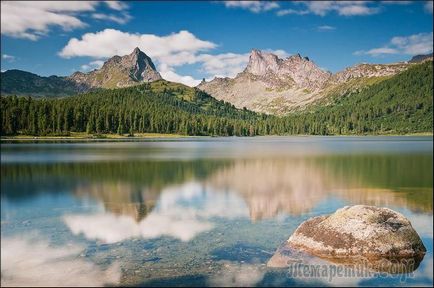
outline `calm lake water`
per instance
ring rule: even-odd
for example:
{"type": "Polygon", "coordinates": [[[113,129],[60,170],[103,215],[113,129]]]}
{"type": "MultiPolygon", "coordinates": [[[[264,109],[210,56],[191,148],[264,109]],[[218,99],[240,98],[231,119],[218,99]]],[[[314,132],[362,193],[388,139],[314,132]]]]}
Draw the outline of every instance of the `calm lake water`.
{"type": "Polygon", "coordinates": [[[123,142],[25,143],[1,143],[1,285],[205,285],[209,286],[246,285],[270,286],[315,285],[433,285],[433,146],[432,137],[257,137],[253,138],[189,138],[123,142]],[[344,205],[367,204],[392,208],[408,217],[423,241],[428,251],[420,265],[413,273],[404,275],[378,274],[367,277],[291,277],[286,269],[268,269],[266,264],[276,250],[304,220],[314,216],[331,213],[344,205]]]}

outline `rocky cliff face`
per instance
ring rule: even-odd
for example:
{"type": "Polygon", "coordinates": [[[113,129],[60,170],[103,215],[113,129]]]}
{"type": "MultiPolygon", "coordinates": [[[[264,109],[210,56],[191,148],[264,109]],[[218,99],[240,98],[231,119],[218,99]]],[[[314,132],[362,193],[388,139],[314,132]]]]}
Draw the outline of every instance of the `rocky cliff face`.
{"type": "Polygon", "coordinates": [[[301,109],[307,105],[325,97],[332,92],[344,93],[349,90],[358,89],[374,82],[372,79],[382,79],[396,74],[408,68],[412,64],[406,63],[384,64],[362,64],[353,66],[335,74],[323,70],[307,57],[303,57],[299,54],[293,55],[283,60],[276,55],[253,49],[250,55],[248,64],[244,71],[240,73],[234,78],[216,78],[208,83],[204,81],[198,85],[199,89],[203,90],[218,99],[229,102],[240,108],[245,107],[254,111],[275,114],[284,114],[292,110],[301,109]]]}
{"type": "Polygon", "coordinates": [[[157,71],[151,59],[143,52],[139,48],[135,48],[131,54],[123,56],[115,56],[107,60],[101,68],[87,73],[77,72],[68,77],[71,80],[84,87],[95,88],[116,88],[130,86],[146,82],[150,82],[162,79],[161,75],[157,71]]]}

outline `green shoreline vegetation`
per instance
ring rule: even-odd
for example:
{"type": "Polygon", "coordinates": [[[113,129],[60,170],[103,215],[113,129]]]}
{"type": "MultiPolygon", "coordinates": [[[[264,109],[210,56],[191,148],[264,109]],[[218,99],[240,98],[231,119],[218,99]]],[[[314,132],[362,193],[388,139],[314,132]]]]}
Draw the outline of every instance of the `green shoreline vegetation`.
{"type": "Polygon", "coordinates": [[[198,89],[162,80],[127,88],[108,90],[102,89],[70,97],[37,99],[29,97],[1,96],[1,136],[34,137],[56,137],[111,138],[138,135],[130,138],[145,138],[150,135],[189,136],[246,136],[269,135],[398,135],[417,134],[432,135],[433,127],[433,61],[426,61],[392,77],[371,85],[365,89],[340,96],[330,95],[333,102],[329,105],[313,105],[307,111],[294,113],[281,117],[257,113],[244,109],[238,109],[226,102],[217,100],[198,89]]]}
{"type": "MultiPolygon", "coordinates": [[[[47,141],[54,140],[52,141],[60,140],[64,141],[87,140],[128,140],[151,139],[163,139],[186,138],[197,138],[220,137],[218,136],[196,136],[176,134],[148,133],[136,133],[132,135],[124,134],[125,135],[111,134],[91,134],[76,132],[71,132],[70,135],[66,134],[62,136],[58,135],[35,136],[31,135],[23,135],[1,136],[0,141],[47,141]]],[[[380,137],[385,136],[392,137],[401,136],[405,136],[409,137],[414,136],[421,136],[432,137],[434,134],[431,132],[416,132],[418,133],[396,134],[372,134],[356,135],[352,134],[344,135],[310,135],[306,134],[286,135],[257,135],[252,137],[259,137],[257,136],[265,137],[290,136],[303,137],[318,136],[351,137],[358,136],[362,137],[367,136],[376,136],[380,137]]],[[[249,137],[251,136],[225,136],[228,137],[249,137]]]]}

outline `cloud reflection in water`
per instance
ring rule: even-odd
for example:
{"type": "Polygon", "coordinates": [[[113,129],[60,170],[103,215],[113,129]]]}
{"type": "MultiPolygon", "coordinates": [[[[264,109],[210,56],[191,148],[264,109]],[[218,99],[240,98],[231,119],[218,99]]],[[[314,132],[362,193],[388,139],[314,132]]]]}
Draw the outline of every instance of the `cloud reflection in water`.
{"type": "Polygon", "coordinates": [[[245,205],[242,199],[231,194],[212,191],[197,183],[193,182],[182,185],[169,187],[163,190],[160,196],[157,206],[143,219],[136,222],[134,217],[127,215],[117,215],[109,211],[104,213],[84,215],[67,215],[63,218],[65,223],[74,234],[82,234],[88,239],[102,241],[106,243],[115,243],[132,237],[153,238],[168,236],[184,241],[189,241],[195,237],[200,233],[211,230],[214,226],[212,222],[212,218],[216,217],[232,219],[238,217],[248,217],[248,209],[245,205]]]}
{"type": "Polygon", "coordinates": [[[48,241],[39,239],[35,241],[35,237],[21,235],[20,237],[2,237],[1,242],[1,286],[96,286],[100,286],[119,283],[121,274],[119,265],[116,263],[111,265],[108,269],[103,270],[93,263],[77,257],[82,250],[79,246],[73,245],[69,245],[62,247],[53,247],[49,245],[48,241]]]}

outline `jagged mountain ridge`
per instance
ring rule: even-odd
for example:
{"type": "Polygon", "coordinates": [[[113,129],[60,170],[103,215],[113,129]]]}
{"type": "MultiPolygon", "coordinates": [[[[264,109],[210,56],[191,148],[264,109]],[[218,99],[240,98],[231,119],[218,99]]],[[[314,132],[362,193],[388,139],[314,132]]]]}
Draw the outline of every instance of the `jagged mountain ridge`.
{"type": "Polygon", "coordinates": [[[389,64],[361,64],[350,67],[335,74],[323,70],[307,57],[302,57],[299,53],[283,59],[274,54],[253,49],[250,55],[248,64],[244,71],[233,78],[216,78],[208,82],[199,83],[198,88],[208,93],[217,99],[229,102],[240,108],[245,107],[250,110],[272,114],[284,114],[295,109],[301,109],[310,104],[325,97],[331,93],[342,93],[363,87],[394,75],[407,69],[411,64],[406,62],[389,64]]]}
{"type": "Polygon", "coordinates": [[[285,81],[292,80],[297,86],[305,88],[321,88],[329,77],[330,77],[331,73],[322,70],[306,57],[302,58],[300,54],[293,55],[285,59],[280,59],[278,56],[271,53],[265,53],[255,49],[251,53],[248,64],[244,72],[263,77],[265,81],[274,75],[278,77],[281,80],[285,81]]]}

